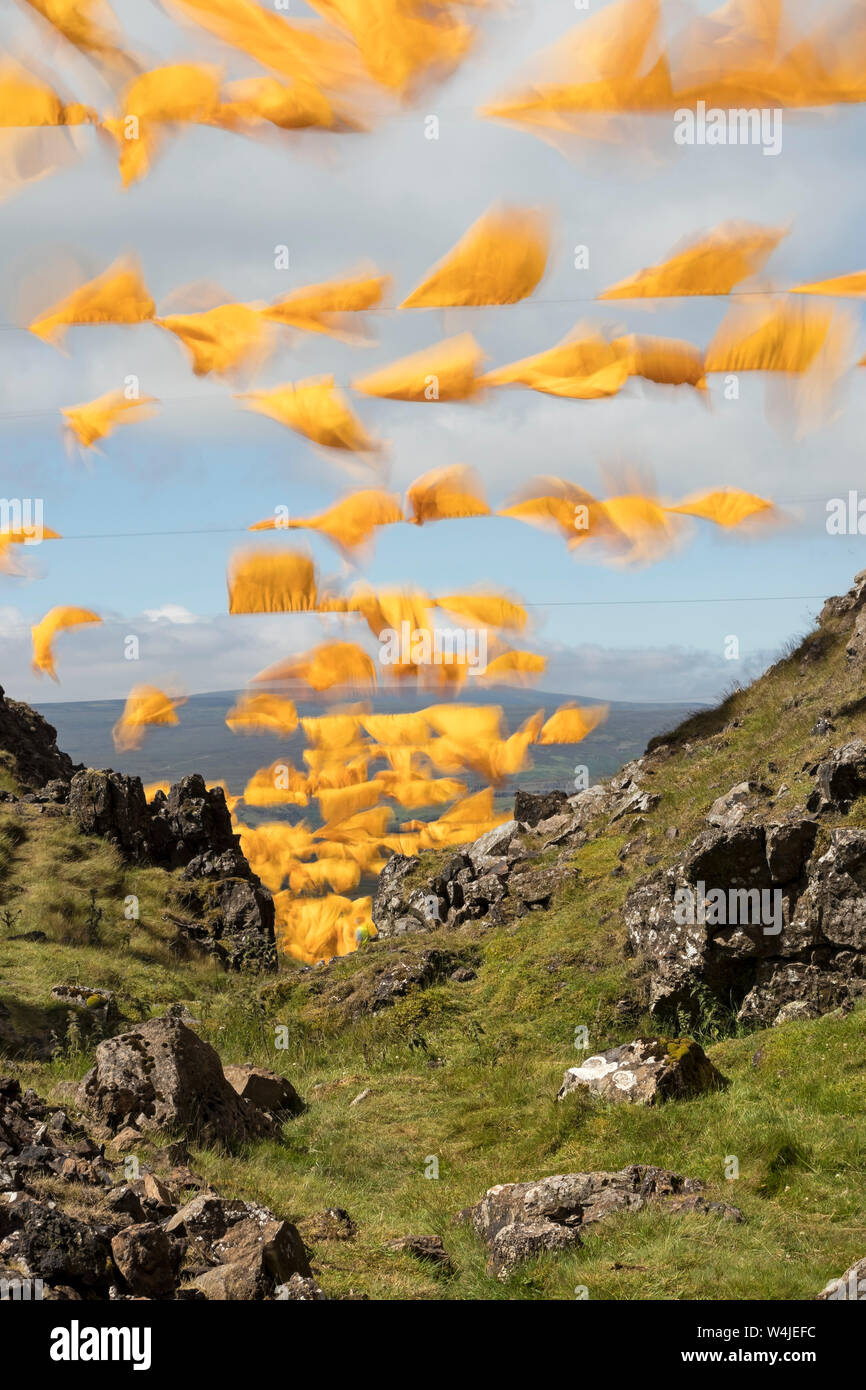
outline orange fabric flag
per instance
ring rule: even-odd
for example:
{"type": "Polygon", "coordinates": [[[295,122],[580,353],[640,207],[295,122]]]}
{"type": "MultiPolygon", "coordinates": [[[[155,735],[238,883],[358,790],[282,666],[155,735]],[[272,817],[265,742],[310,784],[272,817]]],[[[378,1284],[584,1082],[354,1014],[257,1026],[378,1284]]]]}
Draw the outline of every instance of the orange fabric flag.
{"type": "Polygon", "coordinates": [[[89,448],[110,435],[118,424],[126,424],[151,417],[154,412],[150,407],[160,404],[156,398],[148,396],[129,399],[122,388],[108,393],[90,402],[71,407],[62,408],[61,412],[70,431],[84,448],[89,448]]]}
{"type": "Polygon", "coordinates": [[[599,294],[599,300],[631,299],[699,295],[727,295],[744,280],[758,272],[786,234],[786,229],[764,228],[745,223],[728,222],[690,241],[661,263],[645,268],[599,294]]]}
{"type": "Polygon", "coordinates": [[[315,570],[311,557],[299,551],[277,552],[270,550],[244,549],[232,556],[228,577],[229,613],[298,612],[315,610],[317,603],[317,588],[315,570]]]}
{"type": "Polygon", "coordinates": [[[319,692],[339,686],[360,690],[376,689],[377,681],[376,667],[370,656],[358,644],[341,642],[328,642],[321,644],[309,652],[290,657],[261,672],[253,679],[257,682],[297,681],[319,692]]]}
{"type": "Polygon", "coordinates": [[[578,743],[608,718],[609,706],[605,704],[596,706],[581,707],[573,703],[561,705],[550,718],[546,720],[541,730],[537,742],[542,745],[578,743]]]}
{"type": "Polygon", "coordinates": [[[52,644],[55,635],[59,632],[78,625],[103,622],[98,614],[84,608],[68,606],[59,606],[51,609],[40,621],[31,628],[33,651],[33,669],[38,674],[47,673],[53,680],[57,681],[52,644]]]}
{"type": "Polygon", "coordinates": [[[389,399],[414,402],[431,401],[464,401],[474,397],[480,392],[480,368],[484,355],[472,335],[465,333],[401,359],[367,376],[352,382],[352,389],[362,394],[389,399]]]}
{"type": "Polygon", "coordinates": [[[417,308],[513,304],[531,295],[545,273],[549,250],[549,230],[547,218],[538,211],[507,207],[495,207],[484,214],[403,303],[401,308],[417,308]]]}
{"type": "Polygon", "coordinates": [[[59,345],[69,325],[116,323],[127,324],[146,322],[154,319],[155,305],[143,281],[140,270],[131,259],[123,259],[116,262],[101,275],[79,287],[62,301],[36,318],[29,326],[29,331],[46,341],[59,345]]]}
{"type": "Polygon", "coordinates": [[[323,334],[348,342],[365,341],[363,312],[380,306],[390,284],[390,278],[372,271],[346,279],[338,279],[302,287],[291,292],[264,311],[264,318],[304,331],[323,334]]]}
{"type": "Polygon", "coordinates": [[[356,452],[372,452],[380,447],[366,432],[361,422],[352,412],[343,394],[335,387],[333,376],[324,376],[286,384],[271,390],[247,393],[242,399],[249,402],[244,408],[266,415],[323,447],[356,452]]]}
{"type": "Polygon", "coordinates": [[[270,351],[270,332],[259,308],[247,304],[226,303],[203,312],[167,315],[155,319],[156,323],[179,338],[188,352],[195,375],[224,374],[239,368],[252,368],[261,365],[270,351]]]}
{"type": "Polygon", "coordinates": [[[194,63],[182,63],[163,66],[141,74],[127,87],[119,114],[103,119],[102,126],[117,142],[122,186],[127,187],[149,171],[162,137],[171,123],[206,123],[216,115],[220,100],[220,73],[214,68],[194,63]]]}
{"type": "Polygon", "coordinates": [[[273,693],[244,694],[226,716],[226,725],[235,733],[273,733],[291,735],[298,726],[298,716],[294,702],[273,693]]]}
{"type": "Polygon", "coordinates": [[[490,510],[484,497],[480,481],[473,469],[463,465],[454,465],[434,469],[414,481],[408,489],[406,495],[407,511],[411,512],[406,519],[419,526],[431,521],[489,515],[490,510]]]}
{"type": "Polygon", "coordinates": [[[158,688],[148,685],[137,685],[129,694],[122,715],[113,727],[112,734],[115,747],[119,752],[140,748],[148,728],[156,726],[170,726],[179,724],[176,709],[185,702],[183,698],[170,696],[158,688]]]}

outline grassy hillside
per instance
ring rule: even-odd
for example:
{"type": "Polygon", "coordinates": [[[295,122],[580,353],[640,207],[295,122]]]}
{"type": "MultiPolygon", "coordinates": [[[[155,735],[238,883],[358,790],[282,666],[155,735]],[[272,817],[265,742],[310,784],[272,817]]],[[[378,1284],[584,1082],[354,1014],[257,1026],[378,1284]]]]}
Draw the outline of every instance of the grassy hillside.
{"type": "MultiPolygon", "coordinates": [[[[866,1252],[866,1008],[748,1034],[718,1007],[708,1007],[696,1033],[731,1084],[726,1091],[653,1109],[554,1098],[565,1068],[576,1063],[575,1028],[586,1025],[594,1052],[657,1028],[644,1014],[645,984],[624,951],[623,900],[647,870],[646,857],[669,863],[701,828],[711,802],[741,779],[763,783],[784,809],[802,805],[813,783],[803,768],[852,737],[866,735],[866,695],[843,650],[849,628],[834,618],[752,686],[689,720],[649,755],[646,770],[659,807],[591,841],[574,855],[575,877],[548,909],[498,929],[478,925],[368,945],[351,957],[311,970],[284,959],[278,976],[264,982],[171,964],[160,915],[171,878],[160,870],[127,870],[105,844],[83,841],[61,817],[0,815],[0,909],[21,911],[12,931],[45,930],[49,942],[9,942],[0,923],[0,1000],[34,1026],[50,1013],[49,986],[75,980],[116,991],[130,1019],[182,998],[226,1061],[253,1061],[287,1073],[309,1105],[305,1114],[285,1125],[283,1144],[261,1143],[233,1157],[197,1150],[193,1165],[225,1193],[258,1199],[299,1223],[326,1206],[345,1207],[358,1227],[352,1242],[310,1238],[320,1282],[329,1294],[393,1298],[571,1299],[582,1285],[593,1299],[807,1298],[866,1252]],[[468,1229],[450,1227],[451,1216],[494,1183],[649,1162],[706,1180],[711,1198],[735,1203],[747,1218],[742,1226],[695,1214],[675,1220],[653,1211],[604,1223],[580,1250],[528,1263],[504,1285],[484,1275],[485,1252],[468,1229]],[[363,1010],[373,982],[384,965],[435,948],[449,950],[476,970],[476,978],[417,991],[373,1017],[363,1010]],[[442,1234],[456,1270],[450,1279],[385,1246],[391,1237],[442,1234]],[[85,945],[90,888],[103,910],[100,947],[85,945]],[[141,921],[124,920],[123,899],[130,892],[141,898],[141,921]],[[834,730],[813,736],[816,719],[829,712],[834,730]],[[288,1049],[274,1046],[280,1024],[288,1025],[288,1049]],[[725,1164],[734,1155],[740,1177],[726,1181],[725,1164]],[[640,834],[640,846],[621,860],[620,852],[640,834]]],[[[90,1045],[75,1038],[51,1060],[13,1066],[39,1091],[53,1094],[90,1064],[90,1045]]],[[[846,823],[863,824],[863,805],[857,804],[846,823]]]]}

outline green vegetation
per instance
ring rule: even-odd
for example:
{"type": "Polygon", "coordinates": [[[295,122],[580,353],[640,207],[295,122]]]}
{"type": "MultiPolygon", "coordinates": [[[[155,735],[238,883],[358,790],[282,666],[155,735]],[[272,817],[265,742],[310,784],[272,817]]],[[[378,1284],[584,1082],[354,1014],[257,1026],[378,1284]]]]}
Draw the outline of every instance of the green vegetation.
{"type": "MultiPolygon", "coordinates": [[[[748,688],[679,727],[653,765],[658,806],[576,852],[574,877],[548,909],[501,928],[470,927],[362,947],[356,954],[312,971],[286,960],[276,978],[228,976],[171,961],[162,914],[173,880],[160,870],[127,870],[109,846],[79,837],[62,817],[0,817],[0,906],[22,912],[14,931],[43,930],[49,942],[9,941],[0,918],[0,996],[19,1025],[66,1019],[49,998],[50,985],[77,981],[117,992],[123,1015],[133,1019],[183,999],[226,1062],[255,1062],[286,1073],[309,1105],[305,1113],[284,1126],[284,1143],[265,1142],[233,1155],[197,1150],[192,1165],[226,1194],[255,1199],[298,1222],[327,1206],[346,1207],[359,1228],[355,1240],[314,1242],[317,1277],[332,1297],[358,1292],[374,1298],[571,1299],[582,1285],[593,1299],[806,1299],[866,1252],[865,1008],[747,1035],[717,1003],[708,999],[697,1035],[731,1086],[699,1099],[650,1109],[555,1097],[564,1069],[578,1061],[574,1030],[585,1025],[593,1052],[659,1028],[644,1012],[645,984],[626,953],[621,904],[630,887],[647,873],[647,854],[669,863],[702,827],[709,804],[736,782],[749,779],[781,793],[780,808],[802,806],[813,784],[803,766],[865,730],[858,681],[830,624],[748,688]],[[673,1219],[653,1210],[605,1223],[574,1253],[541,1256],[503,1284],[485,1276],[485,1253],[469,1228],[451,1226],[451,1217],[494,1183],[651,1162],[707,1181],[709,1197],[740,1206],[747,1220],[740,1226],[697,1214],[673,1219]],[[466,983],[446,981],[409,995],[381,1013],[353,1018],[343,1001],[364,996],[384,957],[434,948],[472,955],[478,975],[466,983]],[[405,1234],[441,1234],[456,1266],[450,1279],[385,1245],[405,1234]],[[85,944],[90,889],[103,911],[100,947],[85,944]],[[833,733],[812,736],[816,719],[832,708],[833,733]],[[132,893],[140,900],[139,920],[124,918],[124,901],[132,893]],[[278,1025],[287,1026],[287,1048],[277,1049],[278,1025]],[[638,837],[640,846],[621,859],[623,847],[638,837]]],[[[51,1062],[15,1063],[16,1071],[45,1094],[85,1071],[97,1036],[86,1033],[77,1049],[60,1050],[51,1062]]],[[[847,823],[863,823],[856,806],[847,823]]]]}

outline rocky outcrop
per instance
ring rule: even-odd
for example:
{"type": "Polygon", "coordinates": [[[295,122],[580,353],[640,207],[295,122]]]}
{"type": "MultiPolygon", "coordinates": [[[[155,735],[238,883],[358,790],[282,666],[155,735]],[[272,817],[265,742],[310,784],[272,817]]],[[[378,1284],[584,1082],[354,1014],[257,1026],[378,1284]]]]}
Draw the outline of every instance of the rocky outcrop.
{"type": "Polygon", "coordinates": [[[71,780],[68,803],[71,817],[84,834],[100,836],[116,846],[126,859],[139,862],[150,860],[158,863],[165,848],[156,843],[151,814],[147,804],[141,779],[105,770],[88,769],[78,772],[71,780]]]}
{"type": "Polygon", "coordinates": [[[797,818],[773,824],[743,822],[701,833],[672,868],[644,881],[628,896],[624,909],[630,947],[648,969],[652,1013],[695,1012],[706,990],[727,1007],[733,1000],[742,1021],[764,1027],[794,1017],[815,1017],[866,992],[866,831],[844,828],[829,831],[830,847],[822,856],[815,851],[819,825],[811,818],[797,818]]]}
{"type": "Polygon", "coordinates": [[[725,1087],[728,1083],[712,1063],[698,1043],[689,1038],[641,1038],[588,1058],[579,1066],[566,1071],[557,1099],[561,1100],[575,1092],[589,1093],[609,1101],[651,1105],[674,1099],[686,1099],[725,1087]]]}
{"type": "Polygon", "coordinates": [[[39,714],[27,704],[8,699],[0,686],[0,748],[6,756],[11,772],[22,787],[32,790],[38,790],[54,780],[68,785],[76,769],[68,755],[57,749],[56,730],[39,714]]]}
{"type": "Polygon", "coordinates": [[[564,791],[535,794],[519,791],[515,797],[514,818],[492,829],[460,849],[435,873],[426,873],[423,859],[393,854],[379,877],[371,911],[380,938],[478,923],[486,926],[503,925],[550,906],[559,890],[576,879],[575,852],[586,840],[592,824],[598,830],[630,813],[638,817],[648,814],[658,805],[659,797],[643,788],[640,781],[644,763],[638,759],[607,784],[592,787],[570,798],[564,791]]]}
{"type": "Polygon", "coordinates": [[[82,832],[109,839],[130,862],[151,863],[169,869],[183,868],[182,882],[176,887],[174,897],[179,916],[169,917],[178,931],[172,949],[176,958],[187,959],[210,955],[227,969],[276,969],[275,912],[272,896],[252,871],[233,829],[223,789],[207,787],[201,775],[193,774],[172,785],[167,795],[160,790],[148,805],[141,779],[109,771],[86,770],[73,777],[69,794],[69,813],[82,832]]]}
{"type": "Polygon", "coordinates": [[[620,1171],[575,1173],[548,1177],[534,1182],[512,1183],[492,1187],[476,1205],[458,1214],[456,1221],[468,1221],[489,1250],[487,1272],[505,1281],[521,1262],[545,1252],[570,1249],[581,1244],[583,1229],[617,1213],[639,1211],[649,1204],[661,1204],[671,1216],[694,1212],[711,1213],[735,1221],[743,1221],[742,1213],[735,1207],[707,1201],[702,1195],[705,1186],[700,1181],[647,1165],[633,1165],[620,1171]]]}
{"type": "Polygon", "coordinates": [[[217,1052],[177,1018],[159,1018],[98,1044],[95,1065],[78,1087],[79,1105],[115,1133],[130,1126],[143,1133],[154,1130],[183,1136],[204,1144],[229,1147],[250,1139],[276,1134],[275,1122],[250,1101],[241,1097],[226,1078],[217,1052]]]}
{"type": "Polygon", "coordinates": [[[812,769],[816,785],[807,802],[808,809],[820,815],[836,811],[847,813],[855,800],[866,793],[866,741],[855,739],[838,749],[812,769]]]}
{"type": "MultiPolygon", "coordinates": [[[[15,1077],[1,1077],[0,1090],[0,1278],[22,1284],[26,1295],[48,1299],[178,1299],[311,1300],[326,1297],[311,1275],[307,1249],[296,1227],[256,1203],[226,1199],[209,1189],[181,1203],[180,1193],[204,1184],[182,1164],[171,1168],[163,1182],[141,1159],[141,1177],[126,1182],[119,1162],[113,1161],[60,1109],[47,1105],[32,1091],[23,1092],[15,1077]],[[33,1188],[45,1176],[54,1179],[49,1200],[33,1188]],[[83,1203],[79,1196],[81,1183],[97,1187],[95,1198],[83,1203]]],[[[181,1144],[157,1151],[170,1161],[184,1157],[181,1144]]]]}

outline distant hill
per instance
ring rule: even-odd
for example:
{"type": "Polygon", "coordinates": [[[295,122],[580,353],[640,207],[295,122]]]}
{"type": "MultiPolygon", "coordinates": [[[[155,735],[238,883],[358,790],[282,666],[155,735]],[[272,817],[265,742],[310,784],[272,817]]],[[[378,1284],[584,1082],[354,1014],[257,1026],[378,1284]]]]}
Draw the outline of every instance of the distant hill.
{"type": "MultiPolygon", "coordinates": [[[[209,780],[225,779],[231,791],[238,794],[256,771],[283,756],[299,767],[305,741],[300,731],[289,739],[268,735],[237,735],[227,728],[224,718],[239,696],[237,691],[222,691],[191,696],[181,710],[179,727],[152,730],[141,750],[117,753],[110,734],[124,703],[118,700],[44,703],[36,707],[57,729],[59,746],[77,763],[139,775],[146,782],[171,780],[196,770],[209,780]]],[[[587,765],[592,782],[611,776],[621,765],[642,752],[650,738],[672,729],[697,708],[693,705],[614,702],[607,722],[579,745],[537,747],[532,750],[533,767],[515,778],[514,785],[530,789],[573,786],[575,764],[587,765]]],[[[501,704],[510,733],[534,710],[544,707],[548,715],[558,706],[572,699],[582,704],[599,703],[589,698],[542,691],[494,687],[465,695],[456,703],[501,704]]],[[[420,709],[436,701],[435,693],[379,695],[369,703],[380,713],[420,709]]],[[[295,702],[301,715],[322,714],[335,706],[320,700],[295,702]]]]}

